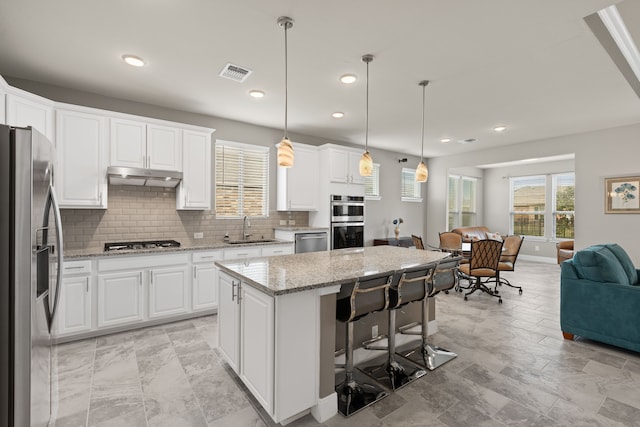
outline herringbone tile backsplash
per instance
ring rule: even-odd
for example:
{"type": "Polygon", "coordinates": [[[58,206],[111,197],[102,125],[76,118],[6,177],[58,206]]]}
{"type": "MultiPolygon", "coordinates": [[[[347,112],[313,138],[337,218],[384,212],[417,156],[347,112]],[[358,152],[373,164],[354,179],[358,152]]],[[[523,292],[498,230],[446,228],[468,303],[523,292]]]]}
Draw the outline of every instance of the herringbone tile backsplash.
{"type": "MultiPolygon", "coordinates": [[[[176,190],[156,187],[121,186],[109,186],[108,203],[108,210],[88,209],[62,209],[65,250],[102,250],[105,242],[170,239],[177,240],[184,246],[199,246],[221,242],[227,231],[232,239],[241,238],[242,219],[215,219],[215,210],[203,211],[176,211],[176,190]],[[204,233],[204,239],[194,239],[193,235],[198,232],[204,233]]],[[[294,220],[296,226],[308,226],[308,212],[278,212],[272,209],[267,218],[250,217],[251,227],[248,231],[255,238],[273,238],[274,233],[273,228],[280,225],[280,220],[294,220]]]]}

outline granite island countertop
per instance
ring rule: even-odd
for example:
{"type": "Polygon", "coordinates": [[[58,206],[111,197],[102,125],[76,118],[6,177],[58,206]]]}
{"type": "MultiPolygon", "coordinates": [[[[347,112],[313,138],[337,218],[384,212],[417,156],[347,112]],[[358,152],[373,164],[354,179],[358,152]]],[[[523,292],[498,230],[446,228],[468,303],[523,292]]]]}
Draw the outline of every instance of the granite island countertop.
{"type": "Polygon", "coordinates": [[[221,270],[270,295],[279,295],[341,284],[358,277],[394,271],[416,266],[434,263],[451,255],[444,252],[385,246],[354,248],[268,257],[262,257],[239,260],[218,261],[214,262],[221,270]]]}
{"type": "Polygon", "coordinates": [[[110,251],[106,252],[100,248],[96,248],[84,250],[64,250],[64,256],[65,260],[71,260],[87,258],[102,257],[124,256],[129,255],[138,255],[190,251],[225,249],[256,246],[279,245],[291,245],[291,241],[285,241],[276,239],[266,242],[255,242],[232,244],[225,242],[213,243],[197,246],[182,246],[175,248],[162,248],[140,249],[126,250],[110,251]]]}

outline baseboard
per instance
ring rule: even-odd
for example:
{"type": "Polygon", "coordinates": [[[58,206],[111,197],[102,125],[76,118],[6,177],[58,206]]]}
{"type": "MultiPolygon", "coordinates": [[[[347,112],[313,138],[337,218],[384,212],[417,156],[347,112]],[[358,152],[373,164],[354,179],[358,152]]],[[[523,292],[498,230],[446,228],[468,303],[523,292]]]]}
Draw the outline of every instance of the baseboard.
{"type": "Polygon", "coordinates": [[[337,393],[334,392],[323,398],[320,398],[315,406],[311,408],[311,414],[314,418],[314,419],[320,423],[323,423],[337,414],[337,393]]]}
{"type": "Polygon", "coordinates": [[[530,255],[520,254],[519,259],[536,262],[551,264],[555,264],[557,263],[557,259],[552,257],[546,257],[530,255]]]}

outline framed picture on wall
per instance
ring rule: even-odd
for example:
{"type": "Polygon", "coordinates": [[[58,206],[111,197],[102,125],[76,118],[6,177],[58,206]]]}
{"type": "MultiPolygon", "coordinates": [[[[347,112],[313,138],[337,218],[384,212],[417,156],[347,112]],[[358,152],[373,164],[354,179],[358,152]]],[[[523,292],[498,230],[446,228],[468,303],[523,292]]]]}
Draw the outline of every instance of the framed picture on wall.
{"type": "Polygon", "coordinates": [[[625,177],[619,177],[605,178],[605,213],[640,213],[640,176],[629,176],[625,177]]]}

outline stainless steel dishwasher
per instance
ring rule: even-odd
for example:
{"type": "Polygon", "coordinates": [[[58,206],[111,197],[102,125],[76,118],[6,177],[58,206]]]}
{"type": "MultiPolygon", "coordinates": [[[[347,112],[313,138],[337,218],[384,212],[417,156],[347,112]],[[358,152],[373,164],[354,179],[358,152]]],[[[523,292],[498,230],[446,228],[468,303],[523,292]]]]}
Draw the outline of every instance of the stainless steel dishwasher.
{"type": "Polygon", "coordinates": [[[327,232],[312,232],[310,233],[295,233],[295,253],[304,253],[309,252],[324,251],[328,249],[327,242],[327,232]]]}

